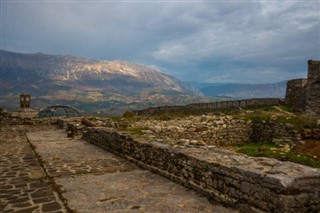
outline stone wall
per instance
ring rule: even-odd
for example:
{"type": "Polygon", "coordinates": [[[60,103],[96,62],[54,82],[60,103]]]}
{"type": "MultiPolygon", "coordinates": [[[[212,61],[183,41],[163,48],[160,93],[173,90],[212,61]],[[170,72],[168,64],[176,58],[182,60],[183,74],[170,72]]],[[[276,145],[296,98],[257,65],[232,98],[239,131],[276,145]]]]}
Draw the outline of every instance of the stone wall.
{"type": "Polygon", "coordinates": [[[142,127],[148,129],[142,132],[147,135],[148,138],[154,138],[168,141],[173,140],[182,145],[194,144],[215,145],[227,145],[242,144],[250,140],[252,129],[250,120],[239,119],[235,119],[230,116],[190,116],[185,119],[161,121],[152,120],[134,123],[134,127],[142,127]]]}
{"type": "Polygon", "coordinates": [[[295,79],[287,82],[286,103],[292,107],[296,112],[301,112],[306,113],[311,119],[316,120],[320,120],[320,61],[308,60],[308,79],[295,79]]]}
{"type": "Polygon", "coordinates": [[[187,109],[220,109],[235,108],[239,108],[239,107],[243,108],[247,107],[264,106],[270,106],[279,105],[284,103],[284,100],[276,98],[263,98],[259,99],[251,99],[239,100],[225,101],[219,102],[201,103],[197,103],[191,104],[184,106],[168,106],[152,107],[144,110],[140,110],[134,111],[137,115],[152,115],[156,114],[160,112],[172,112],[187,109]]]}
{"type": "Polygon", "coordinates": [[[306,99],[305,101],[306,93],[307,79],[295,79],[287,82],[286,95],[286,104],[292,107],[293,110],[297,112],[303,112],[305,111],[306,99]]]}
{"type": "Polygon", "coordinates": [[[168,141],[174,141],[173,144],[175,143],[179,145],[220,145],[224,146],[241,144],[252,141],[265,142],[271,142],[281,144],[286,144],[295,145],[301,140],[301,136],[295,129],[293,125],[274,121],[275,120],[258,121],[236,118],[229,116],[205,115],[201,116],[190,116],[178,119],[173,119],[168,121],[148,120],[139,121],[131,125],[132,128],[139,128],[144,129],[142,132],[147,138],[168,141]]]}
{"type": "Polygon", "coordinates": [[[253,122],[252,129],[252,133],[250,139],[250,141],[268,142],[271,142],[281,144],[286,144],[295,145],[301,141],[301,136],[298,132],[294,127],[293,125],[274,121],[272,120],[267,120],[269,121],[259,122],[253,122]]]}
{"type": "Polygon", "coordinates": [[[306,100],[306,111],[311,117],[315,116],[320,119],[320,61],[314,61],[310,60],[309,62],[308,60],[308,83],[306,91],[307,91],[306,100]]]}
{"type": "Polygon", "coordinates": [[[301,135],[303,139],[307,139],[320,140],[320,125],[316,126],[308,127],[305,127],[303,130],[301,135]]]}
{"type": "Polygon", "coordinates": [[[320,170],[288,162],[283,162],[267,158],[252,158],[217,148],[208,150],[194,149],[177,149],[158,143],[146,143],[133,139],[129,135],[116,132],[102,128],[87,128],[84,132],[83,137],[86,141],[124,157],[147,169],[151,170],[185,186],[196,190],[204,195],[210,200],[217,201],[236,208],[243,212],[272,212],[276,213],[289,212],[318,212],[320,209],[320,170]]]}

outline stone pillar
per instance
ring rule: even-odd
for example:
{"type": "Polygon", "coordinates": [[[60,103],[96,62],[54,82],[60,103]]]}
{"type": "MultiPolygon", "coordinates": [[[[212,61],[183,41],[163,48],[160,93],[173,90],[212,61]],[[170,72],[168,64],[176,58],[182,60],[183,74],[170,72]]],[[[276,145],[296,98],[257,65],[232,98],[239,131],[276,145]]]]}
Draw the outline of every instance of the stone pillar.
{"type": "Polygon", "coordinates": [[[306,112],[311,118],[320,119],[320,61],[316,61],[310,60],[308,62],[308,83],[306,93],[307,91],[306,98],[306,112]]]}

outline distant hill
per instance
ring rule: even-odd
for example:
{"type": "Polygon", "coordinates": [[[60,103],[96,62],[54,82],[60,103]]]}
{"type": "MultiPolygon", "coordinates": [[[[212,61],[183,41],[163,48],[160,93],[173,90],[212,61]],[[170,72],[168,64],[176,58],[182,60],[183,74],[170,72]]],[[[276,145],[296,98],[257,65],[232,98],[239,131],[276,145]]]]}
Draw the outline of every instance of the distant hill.
{"type": "Polygon", "coordinates": [[[229,83],[205,84],[197,83],[197,85],[191,84],[200,90],[205,96],[220,97],[224,97],[234,99],[238,99],[261,98],[284,98],[286,90],[286,81],[276,83],[268,84],[241,84],[229,83]]]}
{"type": "Polygon", "coordinates": [[[55,104],[62,104],[71,105],[85,111],[98,111],[116,113],[123,112],[124,110],[137,109],[155,105],[174,104],[183,104],[193,102],[202,101],[205,99],[201,92],[177,79],[148,67],[123,61],[105,61],[91,60],[86,58],[60,55],[46,55],[41,53],[33,54],[27,54],[15,53],[1,50],[0,92],[1,100],[0,105],[4,108],[9,108],[18,107],[18,95],[23,92],[32,94],[33,99],[32,106],[38,108],[55,104]]]}

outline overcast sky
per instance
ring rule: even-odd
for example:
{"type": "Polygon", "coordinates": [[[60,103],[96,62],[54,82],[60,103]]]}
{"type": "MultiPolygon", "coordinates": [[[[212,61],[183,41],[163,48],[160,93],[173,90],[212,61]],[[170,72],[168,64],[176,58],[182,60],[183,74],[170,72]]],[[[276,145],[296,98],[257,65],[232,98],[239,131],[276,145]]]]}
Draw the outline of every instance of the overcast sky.
{"type": "Polygon", "coordinates": [[[277,82],[288,79],[306,77],[307,73],[307,59],[320,59],[320,0],[289,1],[164,1],[49,1],[1,0],[1,49],[10,51],[27,53],[66,54],[104,60],[121,59],[150,66],[185,81],[212,82],[260,83],[277,82]]]}

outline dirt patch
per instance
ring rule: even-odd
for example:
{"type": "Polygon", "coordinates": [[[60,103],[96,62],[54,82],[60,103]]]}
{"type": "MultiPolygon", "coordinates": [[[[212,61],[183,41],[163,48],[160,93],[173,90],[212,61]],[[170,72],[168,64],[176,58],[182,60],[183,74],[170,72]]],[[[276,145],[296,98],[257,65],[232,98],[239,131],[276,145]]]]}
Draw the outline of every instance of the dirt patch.
{"type": "Polygon", "coordinates": [[[297,153],[301,155],[302,155],[314,158],[315,159],[320,160],[320,140],[304,140],[304,143],[302,144],[297,145],[294,150],[297,153]]]}

